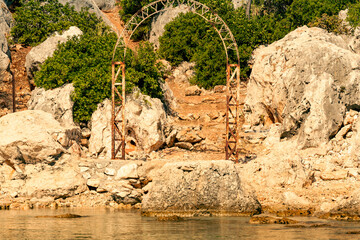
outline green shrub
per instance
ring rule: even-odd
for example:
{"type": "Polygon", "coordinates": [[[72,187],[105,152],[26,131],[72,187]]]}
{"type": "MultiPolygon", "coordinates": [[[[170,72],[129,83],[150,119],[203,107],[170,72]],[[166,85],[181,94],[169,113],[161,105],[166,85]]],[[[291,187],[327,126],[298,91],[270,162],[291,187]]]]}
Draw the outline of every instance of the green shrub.
{"type": "MultiPolygon", "coordinates": [[[[67,83],[74,83],[75,90],[72,99],[74,102],[74,120],[78,122],[85,122],[90,120],[92,112],[96,110],[97,104],[105,99],[111,97],[111,66],[112,54],[117,38],[114,33],[108,33],[101,35],[94,35],[86,34],[79,39],[75,37],[64,44],[59,45],[59,47],[51,58],[47,59],[45,63],[41,66],[41,70],[35,74],[35,82],[36,86],[48,89],[59,87],[67,83]]],[[[141,91],[151,96],[157,97],[161,96],[161,90],[159,84],[160,72],[155,65],[156,60],[156,56],[149,44],[141,44],[137,57],[128,49],[126,65],[127,86],[128,92],[135,86],[139,87],[141,91]]],[[[121,59],[123,49],[116,53],[117,59],[121,59]]]]}
{"type": "Polygon", "coordinates": [[[209,88],[218,84],[224,84],[226,80],[226,59],[225,52],[220,39],[218,35],[209,23],[208,24],[200,17],[192,13],[185,14],[181,14],[172,22],[166,25],[165,32],[161,38],[160,36],[160,43],[159,56],[169,61],[174,67],[185,61],[195,61],[196,65],[195,69],[196,75],[192,81],[202,87],[209,88]]]}
{"type": "Polygon", "coordinates": [[[348,14],[347,20],[350,24],[351,26],[355,28],[355,27],[360,26],[360,2],[356,3],[358,4],[354,4],[350,6],[348,14]]]}
{"type": "Polygon", "coordinates": [[[87,33],[91,32],[104,31],[106,28],[102,21],[97,18],[95,14],[90,14],[85,8],[80,12],[76,12],[73,7],[70,7],[67,3],[65,6],[59,3],[58,0],[21,0],[20,5],[16,10],[14,17],[16,24],[11,30],[11,34],[15,42],[33,46],[42,42],[56,31],[60,32],[67,29],[71,26],[78,26],[83,32],[87,33]]]}
{"type": "Polygon", "coordinates": [[[294,0],[287,12],[287,15],[292,23],[294,28],[300,26],[305,25],[311,22],[315,21],[315,19],[320,18],[323,14],[327,14],[329,16],[338,15],[339,11],[347,8],[351,4],[355,3],[358,0],[299,0],[294,0]]]}
{"type": "Polygon", "coordinates": [[[336,34],[348,34],[349,32],[349,30],[342,24],[342,20],[336,15],[332,16],[328,16],[327,14],[323,14],[322,17],[316,19],[312,22],[308,24],[310,28],[311,27],[318,27],[327,30],[328,32],[332,32],[336,34]]]}

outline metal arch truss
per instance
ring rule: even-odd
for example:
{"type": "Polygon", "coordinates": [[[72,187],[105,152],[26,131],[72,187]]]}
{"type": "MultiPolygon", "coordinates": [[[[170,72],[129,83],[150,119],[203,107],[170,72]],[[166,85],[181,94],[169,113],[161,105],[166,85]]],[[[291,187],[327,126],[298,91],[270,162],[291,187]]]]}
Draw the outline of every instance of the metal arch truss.
{"type": "Polygon", "coordinates": [[[121,159],[125,160],[125,64],[122,62],[112,62],[112,112],[111,125],[112,135],[111,158],[113,159],[121,159]],[[120,72],[122,77],[120,82],[117,81],[120,74],[120,72]],[[121,88],[119,92],[119,87],[121,88]]]}
{"type": "MultiPolygon", "coordinates": [[[[113,52],[113,61],[118,48],[124,48],[124,58],[123,62],[125,62],[126,53],[127,39],[131,39],[137,28],[147,19],[157,14],[166,11],[169,7],[183,6],[187,6],[188,10],[198,15],[211,24],[218,34],[222,42],[226,53],[227,71],[227,94],[226,134],[225,159],[237,162],[239,161],[237,148],[239,139],[239,117],[241,113],[240,104],[240,61],[237,43],[231,31],[225,22],[207,6],[194,0],[157,0],[140,9],[137,13],[135,13],[125,25],[118,39],[113,52]],[[237,60],[232,62],[232,57],[237,60]]],[[[125,159],[125,116],[123,112],[122,127],[122,132],[118,126],[117,113],[121,112],[120,108],[117,112],[114,94],[119,94],[116,87],[119,70],[116,74],[114,63],[119,65],[123,72],[123,77],[122,90],[124,94],[121,99],[121,108],[124,109],[125,99],[125,65],[120,62],[113,62],[113,79],[112,85],[113,93],[113,116],[114,120],[112,126],[112,159],[116,159],[121,148],[122,150],[121,159],[125,159]],[[121,137],[122,143],[115,143],[120,140],[117,136],[121,137]]]]}

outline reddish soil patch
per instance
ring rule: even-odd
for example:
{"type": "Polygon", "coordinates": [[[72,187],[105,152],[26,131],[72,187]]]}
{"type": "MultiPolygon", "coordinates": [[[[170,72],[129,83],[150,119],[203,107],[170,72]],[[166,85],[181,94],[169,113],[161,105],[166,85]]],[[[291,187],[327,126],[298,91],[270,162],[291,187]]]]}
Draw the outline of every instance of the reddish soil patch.
{"type": "MultiPolygon", "coordinates": [[[[111,23],[117,28],[113,29],[117,34],[119,37],[122,32],[124,28],[125,24],[124,23],[121,19],[119,13],[120,8],[121,7],[117,6],[113,9],[108,11],[103,11],[103,12],[111,22],[111,23]]],[[[128,47],[133,50],[136,50],[139,44],[138,42],[135,42],[126,37],[125,36],[125,41],[128,47]]]]}
{"type": "Polygon", "coordinates": [[[17,44],[10,47],[11,55],[11,62],[10,69],[12,76],[12,80],[10,76],[10,78],[0,83],[1,106],[0,117],[14,111],[13,106],[13,83],[15,83],[15,111],[21,111],[27,109],[27,103],[30,98],[31,90],[30,84],[26,75],[25,62],[26,56],[31,49],[31,47],[24,47],[17,44]]]}

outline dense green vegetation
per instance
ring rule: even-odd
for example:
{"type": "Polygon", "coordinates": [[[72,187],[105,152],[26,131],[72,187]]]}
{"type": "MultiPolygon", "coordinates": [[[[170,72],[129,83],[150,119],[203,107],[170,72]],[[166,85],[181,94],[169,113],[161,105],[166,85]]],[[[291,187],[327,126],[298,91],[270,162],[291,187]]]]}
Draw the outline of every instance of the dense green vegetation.
{"type": "Polygon", "coordinates": [[[67,3],[65,6],[61,4],[56,0],[21,0],[20,5],[17,9],[14,17],[16,24],[11,31],[12,36],[15,42],[34,46],[44,41],[48,37],[56,31],[61,32],[67,29],[71,26],[77,26],[85,33],[102,31],[105,29],[105,25],[97,18],[95,14],[90,14],[85,8],[80,12],[76,12],[73,7],[70,7],[67,3]]]}
{"type": "MultiPolygon", "coordinates": [[[[30,45],[36,45],[44,40],[56,31],[60,32],[74,25],[78,26],[84,33],[80,38],[73,38],[66,43],[59,45],[58,50],[41,66],[41,70],[35,74],[35,82],[37,86],[48,89],[58,87],[70,82],[74,83],[75,91],[72,97],[74,101],[74,120],[80,122],[85,122],[89,120],[98,103],[110,96],[111,67],[112,53],[117,37],[114,33],[110,33],[109,28],[93,14],[89,14],[84,8],[81,12],[76,12],[71,6],[59,4],[58,0],[20,0],[14,16],[16,23],[12,30],[12,36],[15,42],[30,45]]],[[[254,49],[261,45],[266,45],[282,38],[288,33],[298,27],[304,25],[320,27],[337,34],[346,33],[346,29],[342,25],[336,14],[341,10],[349,7],[349,15],[348,20],[352,26],[360,26],[360,3],[356,0],[254,0],[250,17],[246,16],[244,8],[234,9],[231,0],[198,0],[216,11],[229,26],[238,44],[241,68],[241,79],[247,79],[251,71],[248,62],[254,49]]],[[[226,65],[225,52],[219,37],[211,25],[195,14],[188,13],[179,15],[175,20],[167,25],[164,34],[160,39],[161,44],[158,53],[154,52],[152,46],[148,43],[142,43],[136,53],[128,49],[126,61],[127,91],[137,87],[144,93],[154,97],[162,97],[160,85],[162,75],[161,68],[157,63],[159,57],[167,59],[174,67],[184,61],[196,61],[196,75],[192,82],[206,88],[225,83],[225,72],[226,65]]],[[[129,20],[133,13],[153,0],[120,0],[121,8],[120,14],[124,21],[129,20]]],[[[150,20],[143,23],[142,27],[138,29],[133,38],[138,40],[148,38],[150,20]]],[[[124,49],[119,49],[116,54],[120,60],[124,49]]],[[[231,60],[236,61],[235,56],[230,56],[231,60]]]]}
{"type": "MultiPolygon", "coordinates": [[[[67,83],[73,83],[75,88],[72,98],[74,102],[74,120],[78,122],[85,122],[90,120],[92,112],[96,109],[98,103],[111,96],[111,63],[113,50],[118,37],[109,31],[105,24],[93,14],[89,14],[85,9],[78,13],[68,5],[62,5],[56,0],[22,0],[15,14],[16,25],[12,30],[12,36],[15,42],[30,45],[36,45],[44,40],[56,31],[60,32],[74,25],[78,26],[84,33],[80,38],[75,37],[63,44],[59,45],[52,57],[47,59],[36,74],[34,79],[36,86],[48,89],[59,87],[67,83]]],[[[148,42],[141,45],[135,55],[129,48],[126,61],[127,90],[131,91],[134,87],[138,87],[145,94],[155,97],[162,97],[160,85],[161,77],[161,67],[156,63],[157,57],[152,47],[148,42]]],[[[118,59],[122,59],[123,52],[120,48],[116,54],[118,59]]]]}
{"type": "MultiPolygon", "coordinates": [[[[241,78],[246,79],[250,73],[250,69],[248,65],[248,61],[251,56],[252,51],[260,45],[266,45],[283,38],[286,34],[300,26],[306,25],[320,27],[337,34],[347,33],[347,29],[342,26],[341,22],[337,16],[339,11],[351,6],[350,10],[349,19],[358,19],[359,11],[359,4],[355,5],[356,0],[267,0],[254,0],[253,13],[249,19],[245,14],[245,9],[239,9],[235,10],[232,6],[230,1],[222,1],[200,0],[200,1],[214,8],[229,26],[234,35],[239,47],[241,71],[241,78]]],[[[172,22],[167,25],[165,34],[160,38],[160,56],[170,61],[172,65],[176,65],[183,61],[196,61],[196,76],[193,80],[194,83],[206,88],[210,88],[216,84],[225,83],[225,53],[218,36],[212,29],[211,25],[204,23],[203,19],[191,13],[187,13],[179,16],[172,22]]]]}
{"type": "MultiPolygon", "coordinates": [[[[42,66],[40,71],[35,74],[35,85],[49,89],[59,87],[67,83],[74,83],[75,91],[72,97],[74,104],[74,120],[80,122],[85,122],[90,120],[92,112],[96,110],[97,104],[105,99],[111,97],[111,68],[112,52],[117,39],[115,33],[109,33],[98,36],[92,35],[85,35],[79,39],[75,37],[64,44],[61,44],[53,57],[49,58],[42,66]]],[[[147,43],[140,45],[138,52],[135,56],[132,51],[128,49],[128,56],[126,64],[127,88],[129,90],[136,86],[144,93],[154,97],[162,97],[159,81],[161,77],[161,73],[156,63],[156,56],[151,45],[147,43]]],[[[123,53],[120,49],[117,54],[119,60],[123,53]]]]}
{"type": "Polygon", "coordinates": [[[349,22],[353,27],[360,26],[360,2],[356,3],[358,4],[353,4],[349,9],[348,15],[348,19],[347,19],[349,22]]]}

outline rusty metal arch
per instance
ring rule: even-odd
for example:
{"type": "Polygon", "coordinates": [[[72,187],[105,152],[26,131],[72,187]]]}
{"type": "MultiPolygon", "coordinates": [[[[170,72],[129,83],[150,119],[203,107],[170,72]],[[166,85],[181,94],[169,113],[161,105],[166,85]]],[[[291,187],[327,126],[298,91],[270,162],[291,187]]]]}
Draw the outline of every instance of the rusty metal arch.
{"type": "Polygon", "coordinates": [[[240,60],[238,48],[236,41],[231,31],[222,18],[205,5],[199,2],[192,0],[157,0],[139,9],[141,10],[135,13],[125,25],[123,30],[120,34],[113,52],[112,73],[112,140],[112,159],[117,159],[117,154],[122,151],[120,159],[125,159],[125,120],[124,116],[125,112],[125,68],[126,48],[127,44],[124,37],[130,39],[138,27],[147,19],[159,13],[166,11],[170,7],[174,7],[184,5],[188,7],[189,11],[196,14],[212,25],[218,34],[223,44],[226,53],[227,73],[227,86],[226,95],[227,102],[226,125],[226,143],[225,150],[226,154],[225,158],[237,162],[239,161],[237,148],[239,137],[239,117],[241,113],[240,104],[240,60]],[[124,47],[124,59],[122,63],[114,58],[118,47],[124,47]],[[230,57],[232,52],[236,54],[236,59],[233,63],[230,57]],[[122,75],[122,81],[118,83],[117,79],[121,71],[122,75]],[[116,86],[122,86],[121,95],[116,86]],[[119,101],[114,100],[117,97],[119,101]]]}

